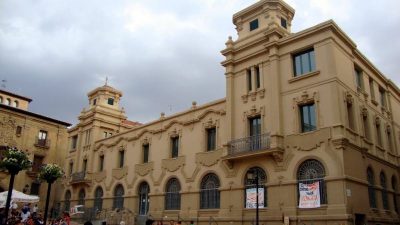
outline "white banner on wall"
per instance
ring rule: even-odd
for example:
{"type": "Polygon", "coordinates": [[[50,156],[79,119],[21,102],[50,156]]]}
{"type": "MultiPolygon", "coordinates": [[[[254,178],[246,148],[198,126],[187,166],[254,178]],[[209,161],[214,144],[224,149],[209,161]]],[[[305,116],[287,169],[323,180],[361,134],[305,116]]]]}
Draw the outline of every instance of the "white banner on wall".
{"type": "MultiPolygon", "coordinates": [[[[249,188],[247,189],[246,190],[246,208],[256,208],[256,203],[257,189],[255,188],[249,188]]],[[[258,188],[258,195],[259,205],[258,203],[259,208],[264,208],[264,188],[258,188]]]]}
{"type": "Polygon", "coordinates": [[[315,183],[307,184],[299,183],[299,192],[300,196],[299,197],[299,208],[316,208],[320,207],[320,193],[319,182],[313,182],[315,183]]]}

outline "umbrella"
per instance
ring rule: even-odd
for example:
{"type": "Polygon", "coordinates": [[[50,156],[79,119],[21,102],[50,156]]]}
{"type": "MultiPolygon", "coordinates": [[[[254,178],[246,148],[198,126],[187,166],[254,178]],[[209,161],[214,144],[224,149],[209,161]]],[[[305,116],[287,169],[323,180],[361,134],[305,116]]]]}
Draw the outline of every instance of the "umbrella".
{"type": "MultiPolygon", "coordinates": [[[[39,198],[38,196],[28,195],[18,191],[14,190],[12,192],[11,201],[14,202],[32,203],[39,202],[39,198]]],[[[8,191],[5,191],[0,193],[0,208],[1,208],[5,207],[8,193],[8,191]]]]}

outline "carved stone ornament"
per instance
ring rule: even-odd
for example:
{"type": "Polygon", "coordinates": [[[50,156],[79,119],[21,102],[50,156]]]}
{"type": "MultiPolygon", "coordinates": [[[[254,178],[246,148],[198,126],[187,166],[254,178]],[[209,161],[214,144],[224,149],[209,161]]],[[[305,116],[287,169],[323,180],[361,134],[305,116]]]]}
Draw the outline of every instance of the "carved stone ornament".
{"type": "Polygon", "coordinates": [[[258,109],[257,109],[256,105],[253,105],[248,111],[244,112],[244,118],[242,119],[246,120],[247,118],[256,117],[254,116],[264,115],[264,108],[263,106],[258,109]]]}
{"type": "Polygon", "coordinates": [[[100,171],[102,172],[93,173],[93,175],[92,175],[94,180],[98,183],[103,181],[106,177],[106,172],[104,171],[100,171]]]}
{"type": "Polygon", "coordinates": [[[181,130],[179,130],[175,128],[170,132],[167,134],[171,137],[176,137],[180,136],[181,132],[181,130]]]}
{"type": "Polygon", "coordinates": [[[245,94],[241,96],[243,103],[247,103],[248,101],[248,94],[245,94]]]}
{"type": "Polygon", "coordinates": [[[376,116],[375,119],[375,123],[376,125],[380,125],[381,122],[379,116],[376,116]]]}
{"type": "Polygon", "coordinates": [[[213,120],[213,118],[209,118],[204,124],[203,122],[203,127],[206,129],[217,127],[217,124],[218,120],[213,120]]]}
{"type": "Polygon", "coordinates": [[[151,140],[151,138],[147,137],[145,137],[141,142],[142,145],[146,145],[150,144],[151,140]]]}
{"type": "Polygon", "coordinates": [[[128,172],[128,171],[127,167],[122,167],[124,168],[116,168],[112,170],[112,175],[115,179],[119,180],[126,176],[128,172]]]}
{"type": "Polygon", "coordinates": [[[196,154],[196,163],[208,167],[215,165],[220,159],[222,155],[222,149],[220,150],[218,150],[206,152],[201,152],[196,154]]]}
{"type": "Polygon", "coordinates": [[[368,116],[368,109],[364,106],[362,106],[361,109],[361,115],[365,118],[369,117],[368,116]]]}
{"type": "Polygon", "coordinates": [[[392,131],[390,124],[387,124],[386,127],[386,131],[387,133],[391,133],[391,129],[392,131]]]}
{"type": "Polygon", "coordinates": [[[353,97],[350,92],[346,91],[348,92],[345,92],[345,102],[348,104],[353,104],[353,97]]]}
{"type": "Polygon", "coordinates": [[[164,159],[162,161],[162,168],[170,172],[174,172],[178,170],[180,168],[185,165],[185,156],[180,156],[176,158],[164,159]]]}
{"type": "Polygon", "coordinates": [[[319,100],[318,92],[316,91],[312,93],[312,95],[307,91],[303,91],[300,96],[293,98],[293,108],[297,108],[299,104],[300,105],[306,104],[314,102],[318,102],[319,100]]]}
{"type": "Polygon", "coordinates": [[[14,139],[15,130],[16,126],[16,121],[10,117],[3,117],[1,121],[0,122],[0,146],[16,146],[17,143],[16,142],[14,139]]]}
{"type": "Polygon", "coordinates": [[[152,171],[154,167],[154,163],[153,162],[149,162],[149,163],[140,164],[136,164],[135,166],[135,170],[136,174],[141,175],[139,176],[144,176],[148,174],[152,171]]]}

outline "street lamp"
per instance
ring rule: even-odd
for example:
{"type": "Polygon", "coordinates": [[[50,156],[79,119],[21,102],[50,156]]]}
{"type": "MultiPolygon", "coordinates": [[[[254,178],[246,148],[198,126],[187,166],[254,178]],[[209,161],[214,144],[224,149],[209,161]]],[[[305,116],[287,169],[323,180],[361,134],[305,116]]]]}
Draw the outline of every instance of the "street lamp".
{"type": "Polygon", "coordinates": [[[259,171],[257,169],[253,169],[247,173],[247,178],[253,182],[253,184],[255,180],[256,186],[256,225],[259,225],[259,171]]]}

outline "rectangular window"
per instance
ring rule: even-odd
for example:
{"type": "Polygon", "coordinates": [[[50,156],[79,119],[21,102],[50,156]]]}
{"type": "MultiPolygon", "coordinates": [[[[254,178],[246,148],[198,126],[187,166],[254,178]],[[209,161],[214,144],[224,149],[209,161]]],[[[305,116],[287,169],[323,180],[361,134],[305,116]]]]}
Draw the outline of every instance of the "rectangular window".
{"type": "Polygon", "coordinates": [[[256,78],[255,76],[256,82],[256,89],[259,89],[261,84],[260,75],[260,69],[257,65],[257,67],[255,67],[255,72],[256,78]]]}
{"type": "Polygon", "coordinates": [[[388,146],[388,150],[391,152],[393,152],[393,147],[391,133],[391,129],[390,131],[389,127],[386,133],[387,133],[388,146]]]}
{"type": "Polygon", "coordinates": [[[87,170],[87,159],[84,159],[83,161],[82,172],[86,172],[87,170]]]}
{"type": "Polygon", "coordinates": [[[316,122],[315,107],[314,103],[310,103],[312,104],[302,105],[300,106],[301,126],[301,132],[307,132],[312,131],[316,129],[316,122]]]}
{"type": "Polygon", "coordinates": [[[34,172],[40,172],[40,170],[43,164],[43,158],[45,157],[41,156],[34,155],[31,171],[34,172]]]}
{"type": "Polygon", "coordinates": [[[90,144],[91,134],[91,130],[89,129],[85,131],[85,145],[86,145],[90,144]]]}
{"type": "Polygon", "coordinates": [[[72,136],[71,139],[71,149],[76,149],[77,145],[78,135],[74,135],[76,136],[72,136]]]}
{"type": "Polygon", "coordinates": [[[367,115],[363,115],[362,118],[363,121],[364,135],[366,139],[370,139],[370,135],[369,128],[368,118],[367,115]]]}
{"type": "Polygon", "coordinates": [[[369,84],[370,90],[371,100],[375,100],[374,84],[374,83],[373,79],[370,78],[369,80],[369,84]]]}
{"type": "Polygon", "coordinates": [[[149,144],[144,144],[143,147],[143,163],[148,163],[149,159],[149,144]]]}
{"type": "Polygon", "coordinates": [[[355,129],[353,111],[353,104],[349,102],[346,103],[347,109],[348,125],[350,129],[354,130],[355,129]]]}
{"type": "Polygon", "coordinates": [[[386,107],[386,92],[383,88],[379,88],[380,99],[380,103],[382,107],[386,107]]]}
{"type": "Polygon", "coordinates": [[[123,150],[119,151],[119,168],[122,168],[124,165],[124,156],[125,152],[126,151],[123,150]]]}
{"type": "Polygon", "coordinates": [[[97,99],[94,99],[93,101],[93,105],[96,105],[97,101],[97,99]]]}
{"type": "Polygon", "coordinates": [[[103,138],[107,138],[108,134],[108,132],[104,131],[103,134],[103,138]]]}
{"type": "Polygon", "coordinates": [[[281,19],[281,26],[286,29],[287,29],[287,23],[286,19],[282,18],[281,19]]]}
{"type": "Polygon", "coordinates": [[[382,146],[382,140],[381,131],[380,124],[378,123],[376,123],[376,129],[377,139],[377,143],[381,148],[382,146]]]}
{"type": "Polygon", "coordinates": [[[215,128],[210,128],[206,130],[207,134],[207,151],[211,151],[216,149],[216,128],[214,127],[215,128]]]}
{"type": "Polygon", "coordinates": [[[108,98],[107,104],[108,103],[110,105],[114,105],[114,99],[112,98],[108,98]]]}
{"type": "Polygon", "coordinates": [[[310,49],[310,50],[305,51],[297,54],[293,56],[294,66],[294,76],[296,77],[310,72],[315,71],[315,56],[314,49],[310,49]]]}
{"type": "Polygon", "coordinates": [[[21,135],[22,131],[22,127],[21,126],[17,126],[16,129],[16,134],[17,136],[21,135]]]}
{"type": "Polygon", "coordinates": [[[363,74],[361,69],[357,68],[356,67],[354,71],[355,75],[356,83],[358,89],[363,90],[364,90],[363,79],[363,74]]]}
{"type": "Polygon", "coordinates": [[[173,158],[177,158],[179,154],[179,137],[172,137],[171,140],[171,157],[173,158]]]}
{"type": "Polygon", "coordinates": [[[99,158],[99,170],[100,172],[103,171],[104,167],[104,155],[100,155],[99,158]]]}
{"type": "Polygon", "coordinates": [[[247,78],[247,83],[248,91],[251,91],[252,89],[252,81],[251,70],[249,69],[246,70],[247,78]]]}
{"type": "Polygon", "coordinates": [[[72,175],[73,171],[73,162],[70,162],[69,165],[69,175],[72,175]]]}
{"type": "Polygon", "coordinates": [[[30,195],[39,195],[40,185],[40,183],[36,182],[34,182],[31,184],[30,195]]]}
{"type": "Polygon", "coordinates": [[[257,29],[259,26],[258,19],[256,19],[254,20],[249,23],[250,27],[250,31],[257,29]]]}
{"type": "Polygon", "coordinates": [[[40,130],[38,136],[38,142],[37,144],[41,146],[46,146],[47,136],[48,133],[46,132],[48,131],[40,130]]]}
{"type": "Polygon", "coordinates": [[[255,117],[249,118],[249,135],[252,136],[260,135],[261,133],[261,118],[262,117],[259,116],[255,117]]]}

